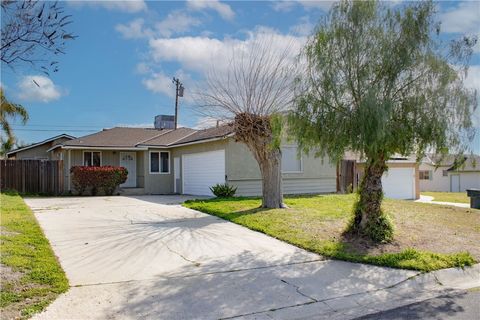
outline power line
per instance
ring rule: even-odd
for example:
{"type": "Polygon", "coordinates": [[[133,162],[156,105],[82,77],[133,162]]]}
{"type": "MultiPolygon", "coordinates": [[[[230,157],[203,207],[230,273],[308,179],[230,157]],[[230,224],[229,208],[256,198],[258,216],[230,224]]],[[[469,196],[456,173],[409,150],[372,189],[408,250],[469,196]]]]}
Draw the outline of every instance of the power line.
{"type": "Polygon", "coordinates": [[[102,125],[58,125],[38,124],[27,124],[25,125],[15,124],[12,126],[23,127],[47,127],[66,128],[100,128],[105,127],[102,125]]]}
{"type": "Polygon", "coordinates": [[[60,132],[64,131],[75,132],[96,132],[99,130],[92,130],[70,129],[57,129],[59,130],[51,129],[25,129],[19,128],[21,129],[15,129],[15,131],[21,131],[40,132],[60,132]]]}

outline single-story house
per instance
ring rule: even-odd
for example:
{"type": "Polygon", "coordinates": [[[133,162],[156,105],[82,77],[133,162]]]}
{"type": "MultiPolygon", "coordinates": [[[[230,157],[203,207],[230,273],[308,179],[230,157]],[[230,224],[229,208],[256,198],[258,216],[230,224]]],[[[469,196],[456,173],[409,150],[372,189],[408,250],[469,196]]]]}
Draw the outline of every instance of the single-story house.
{"type": "Polygon", "coordinates": [[[53,152],[48,150],[56,146],[67,141],[75,139],[75,137],[67,134],[61,134],[56,136],[49,138],[43,141],[26,146],[15,149],[10,151],[6,153],[8,159],[15,160],[58,160],[61,158],[61,154],[60,149],[53,152]]]}
{"type": "Polygon", "coordinates": [[[434,154],[427,154],[420,164],[419,172],[420,186],[421,191],[459,192],[463,192],[470,188],[480,188],[480,156],[476,155],[471,155],[459,157],[455,155],[447,155],[442,157],[434,154]]]}
{"type": "MultiPolygon", "coordinates": [[[[50,151],[61,152],[61,157],[64,161],[65,173],[65,191],[72,190],[70,167],[79,165],[94,166],[110,165],[127,167],[128,173],[127,181],[120,187],[126,192],[141,194],[172,194],[211,195],[210,187],[217,183],[227,183],[238,188],[237,195],[252,196],[261,194],[261,177],[258,165],[250,151],[243,143],[236,142],[233,136],[233,129],[229,124],[202,130],[187,128],[170,129],[166,127],[150,128],[138,128],[116,127],[75,139],[66,141],[59,145],[53,146],[50,151]]],[[[285,194],[328,193],[336,191],[336,166],[329,161],[316,158],[312,155],[297,156],[297,146],[285,143],[282,147],[283,190],[285,194]]]]}

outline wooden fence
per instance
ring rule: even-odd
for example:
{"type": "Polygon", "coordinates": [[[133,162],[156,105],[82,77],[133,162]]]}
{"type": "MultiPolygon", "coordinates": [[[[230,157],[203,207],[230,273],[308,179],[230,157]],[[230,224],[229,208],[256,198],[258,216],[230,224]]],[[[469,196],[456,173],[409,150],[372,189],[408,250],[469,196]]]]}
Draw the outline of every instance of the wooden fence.
{"type": "Polygon", "coordinates": [[[347,193],[352,192],[357,189],[356,164],[356,160],[341,160],[337,166],[337,193],[347,193]]]}
{"type": "Polygon", "coordinates": [[[58,195],[64,192],[64,185],[63,160],[0,160],[0,187],[2,190],[7,189],[12,189],[22,193],[36,193],[54,195],[58,195]]]}

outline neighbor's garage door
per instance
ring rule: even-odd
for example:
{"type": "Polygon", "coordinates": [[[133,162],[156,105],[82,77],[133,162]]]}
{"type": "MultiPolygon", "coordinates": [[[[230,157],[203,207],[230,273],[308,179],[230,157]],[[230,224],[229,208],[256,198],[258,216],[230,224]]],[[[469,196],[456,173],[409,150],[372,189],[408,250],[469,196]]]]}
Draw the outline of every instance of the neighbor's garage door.
{"type": "Polygon", "coordinates": [[[398,168],[390,167],[388,172],[383,175],[382,180],[382,184],[384,192],[385,197],[389,198],[400,199],[415,199],[415,168],[398,168]]]}
{"type": "Polygon", "coordinates": [[[183,172],[182,176],[183,178],[183,194],[200,195],[212,195],[212,194],[209,188],[210,187],[218,183],[225,183],[225,150],[219,150],[217,151],[207,152],[190,154],[182,156],[183,172]]]}

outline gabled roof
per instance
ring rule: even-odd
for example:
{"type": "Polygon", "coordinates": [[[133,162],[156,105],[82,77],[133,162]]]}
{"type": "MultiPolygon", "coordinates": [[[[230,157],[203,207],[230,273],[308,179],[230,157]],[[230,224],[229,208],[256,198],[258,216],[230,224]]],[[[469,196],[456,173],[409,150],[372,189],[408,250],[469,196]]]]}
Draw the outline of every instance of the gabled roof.
{"type": "Polygon", "coordinates": [[[449,154],[443,155],[431,153],[427,153],[422,161],[424,163],[426,163],[433,166],[448,166],[448,167],[453,165],[458,156],[459,155],[449,154]]]}
{"type": "Polygon", "coordinates": [[[232,135],[234,132],[233,126],[229,124],[226,124],[221,126],[217,127],[210,128],[202,130],[198,130],[194,133],[176,142],[175,145],[187,144],[188,143],[206,141],[210,141],[210,140],[232,135]]]}
{"type": "Polygon", "coordinates": [[[457,172],[472,171],[479,171],[480,173],[480,156],[476,155],[468,155],[470,156],[465,156],[452,165],[448,170],[449,171],[457,172]]]}
{"type": "Polygon", "coordinates": [[[136,149],[145,149],[149,147],[157,147],[161,148],[179,146],[185,144],[205,142],[225,137],[233,133],[233,128],[230,124],[202,130],[198,130],[184,127],[176,129],[133,128],[121,127],[116,127],[108,129],[89,135],[65,142],[62,146],[67,149],[92,148],[113,148],[136,149]]]}
{"type": "Polygon", "coordinates": [[[167,133],[173,130],[168,129],[138,128],[116,127],[109,129],[105,129],[99,132],[71,140],[62,145],[66,147],[108,147],[131,148],[135,147],[142,142],[167,133]]]}
{"type": "Polygon", "coordinates": [[[72,139],[70,140],[76,139],[76,137],[66,134],[62,134],[55,136],[42,141],[37,143],[30,144],[30,145],[12,150],[6,153],[7,157],[21,151],[27,150],[44,144],[49,143],[56,140],[63,138],[72,139]]]}

